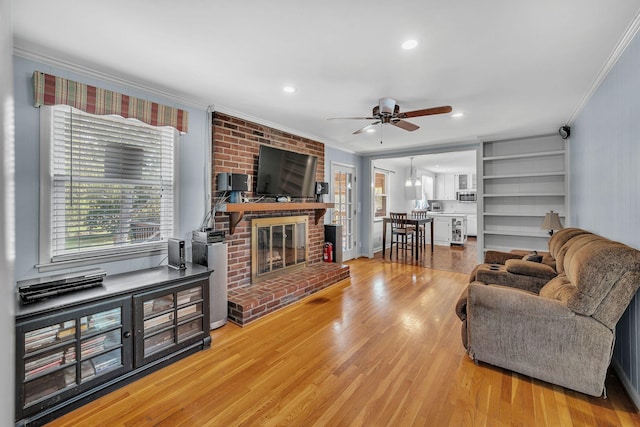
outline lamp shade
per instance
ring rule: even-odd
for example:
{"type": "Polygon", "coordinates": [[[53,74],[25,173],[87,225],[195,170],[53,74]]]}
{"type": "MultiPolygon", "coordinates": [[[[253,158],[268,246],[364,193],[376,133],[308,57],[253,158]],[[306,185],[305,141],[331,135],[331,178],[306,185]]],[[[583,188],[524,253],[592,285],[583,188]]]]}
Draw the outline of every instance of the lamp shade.
{"type": "Polygon", "coordinates": [[[558,213],[552,211],[545,214],[544,220],[540,228],[543,229],[552,231],[553,230],[559,230],[563,228],[563,227],[560,221],[558,213]]]}

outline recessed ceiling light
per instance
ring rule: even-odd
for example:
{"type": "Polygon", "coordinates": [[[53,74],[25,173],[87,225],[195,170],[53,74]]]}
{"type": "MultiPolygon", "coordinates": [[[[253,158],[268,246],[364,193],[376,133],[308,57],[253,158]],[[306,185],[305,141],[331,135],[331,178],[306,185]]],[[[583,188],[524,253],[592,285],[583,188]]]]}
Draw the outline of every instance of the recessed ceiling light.
{"type": "Polygon", "coordinates": [[[464,113],[462,112],[458,112],[453,114],[450,116],[454,118],[459,118],[464,116],[464,113]]]}
{"type": "Polygon", "coordinates": [[[291,86],[285,86],[284,88],[283,86],[283,91],[287,93],[294,93],[296,91],[295,87],[291,86]]]}
{"type": "Polygon", "coordinates": [[[415,40],[407,40],[402,44],[402,48],[406,50],[414,49],[417,45],[419,43],[415,40]]]}
{"type": "Polygon", "coordinates": [[[375,129],[374,128],[370,128],[365,131],[368,133],[374,133],[375,131],[375,129]]]}

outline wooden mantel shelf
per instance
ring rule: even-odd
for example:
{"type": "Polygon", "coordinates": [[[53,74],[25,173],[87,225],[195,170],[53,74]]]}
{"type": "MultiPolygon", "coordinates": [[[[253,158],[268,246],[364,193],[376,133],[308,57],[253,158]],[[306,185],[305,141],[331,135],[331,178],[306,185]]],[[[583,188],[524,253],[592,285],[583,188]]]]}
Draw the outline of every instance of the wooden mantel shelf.
{"type": "Polygon", "coordinates": [[[317,225],[326,212],[326,209],[335,207],[333,203],[324,203],[306,202],[298,203],[294,202],[290,203],[282,203],[274,202],[272,203],[233,203],[221,204],[217,206],[217,212],[224,212],[229,215],[230,222],[229,233],[233,234],[237,225],[242,219],[245,212],[287,211],[304,210],[315,210],[315,224],[317,225]]]}

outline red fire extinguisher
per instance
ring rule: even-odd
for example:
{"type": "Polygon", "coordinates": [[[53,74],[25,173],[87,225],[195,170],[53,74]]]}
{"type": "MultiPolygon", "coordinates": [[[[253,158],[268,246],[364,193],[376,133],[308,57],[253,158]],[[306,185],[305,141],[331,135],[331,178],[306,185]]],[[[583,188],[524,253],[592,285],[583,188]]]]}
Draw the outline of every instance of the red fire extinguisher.
{"type": "Polygon", "coordinates": [[[331,242],[326,242],[324,246],[323,256],[323,260],[326,262],[333,262],[333,246],[331,242]]]}

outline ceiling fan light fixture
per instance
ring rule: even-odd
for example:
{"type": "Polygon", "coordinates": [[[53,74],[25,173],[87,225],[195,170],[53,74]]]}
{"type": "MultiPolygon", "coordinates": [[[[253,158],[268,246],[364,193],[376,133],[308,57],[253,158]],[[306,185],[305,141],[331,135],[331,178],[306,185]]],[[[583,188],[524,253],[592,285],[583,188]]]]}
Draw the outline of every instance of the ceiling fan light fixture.
{"type": "Polygon", "coordinates": [[[402,48],[406,50],[410,50],[415,48],[416,46],[417,48],[418,43],[416,40],[410,39],[411,40],[406,40],[406,41],[402,43],[402,48]]]}

